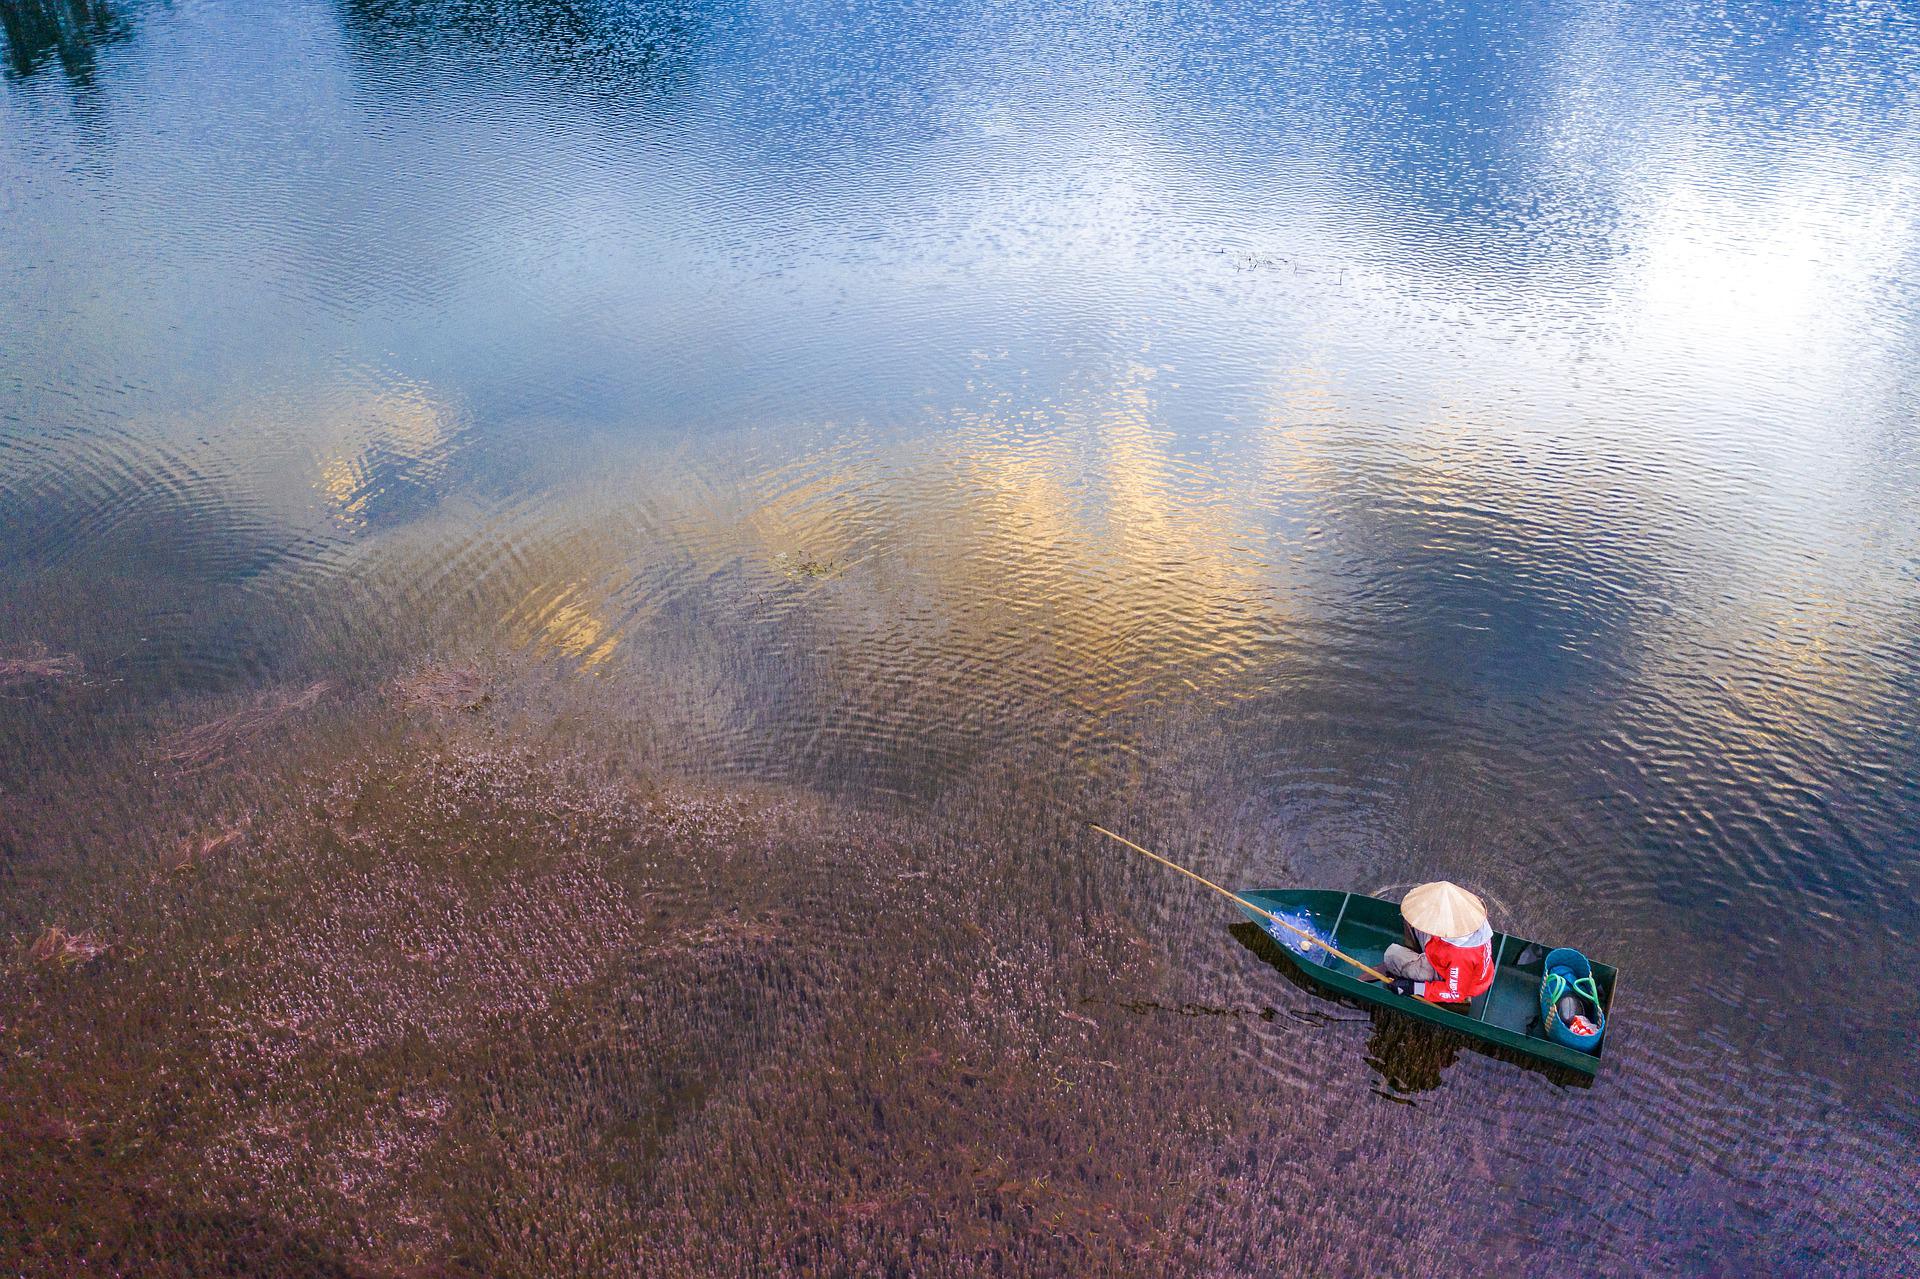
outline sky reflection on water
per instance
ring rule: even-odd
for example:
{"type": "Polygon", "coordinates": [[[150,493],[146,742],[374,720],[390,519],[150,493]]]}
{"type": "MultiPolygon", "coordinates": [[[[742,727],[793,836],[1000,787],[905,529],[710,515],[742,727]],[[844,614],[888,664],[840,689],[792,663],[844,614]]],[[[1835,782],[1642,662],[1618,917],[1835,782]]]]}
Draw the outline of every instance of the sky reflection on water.
{"type": "MultiPolygon", "coordinates": [[[[1046,747],[1064,793],[1097,803],[1104,779],[1151,771],[1169,725],[1225,743],[1209,767],[1265,850],[1221,872],[1375,890],[1447,870],[1480,884],[1530,932],[1571,931],[1630,974],[1641,1064],[1615,1087],[1652,1114],[1713,1068],[1690,1055],[1701,1038],[1759,1021],[1777,1069],[1854,1103],[1873,1132],[1913,1132],[1905,1005],[1880,993],[1915,919],[1918,415],[1920,22],[1898,5],[891,5],[373,1],[279,5],[8,2],[1,98],[0,643],[77,651],[146,700],[442,650],[536,653],[665,718],[689,768],[921,798],[998,752],[1046,747]],[[1779,991],[1781,954],[1818,951],[1822,996],[1779,991]],[[1812,1052],[1829,997],[1851,1014],[1838,1051],[1812,1052]]],[[[1246,957],[1222,945],[1205,977],[1228,981],[1246,957]]]]}

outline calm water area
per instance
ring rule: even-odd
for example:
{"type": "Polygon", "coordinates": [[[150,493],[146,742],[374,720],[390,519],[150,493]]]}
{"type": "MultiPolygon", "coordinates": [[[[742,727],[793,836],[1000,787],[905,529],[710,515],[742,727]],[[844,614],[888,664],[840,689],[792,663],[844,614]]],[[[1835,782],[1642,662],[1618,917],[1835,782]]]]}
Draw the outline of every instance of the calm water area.
{"type": "MultiPolygon", "coordinates": [[[[1259,1152],[1206,1165],[1165,1234],[1085,1273],[1421,1274],[1500,1265],[1515,1273],[1888,1274],[1920,1270],[1920,984],[1920,10],[1898,3],[970,3],[648,0],[0,0],[0,659],[72,655],[85,694],[22,676],[0,704],[0,792],[16,810],[0,855],[0,913],[15,939],[112,895],[84,880],[87,771],[178,717],[327,683],[335,699],[436,660],[519,670],[606,743],[644,717],[647,767],[712,788],[766,788],[936,831],[943,805],[1018,781],[1022,821],[956,842],[924,873],[968,877],[1009,898],[993,947],[1045,930],[1123,929],[1146,967],[1098,985],[1061,979],[1072,1013],[1227,1097],[1259,1152]],[[1479,890],[1503,929],[1578,946],[1622,970],[1606,1065],[1592,1087],[1317,998],[1236,939],[1221,902],[1076,830],[1106,822],[1232,885],[1310,885],[1389,895],[1442,876],[1479,890]],[[1216,1181],[1241,1197],[1209,1218],[1216,1181]]],[[[174,786],[248,803],[245,777],[198,773],[174,786]]],[[[1130,1060],[1096,1060],[1059,1124],[1130,1060]]],[[[1113,1138],[1084,1158],[1141,1164],[1151,1143],[1113,1138]]],[[[887,1253],[896,1273],[936,1273],[935,1251],[887,1253]]],[[[979,1274],[1024,1272],[982,1243],[979,1274]]]]}

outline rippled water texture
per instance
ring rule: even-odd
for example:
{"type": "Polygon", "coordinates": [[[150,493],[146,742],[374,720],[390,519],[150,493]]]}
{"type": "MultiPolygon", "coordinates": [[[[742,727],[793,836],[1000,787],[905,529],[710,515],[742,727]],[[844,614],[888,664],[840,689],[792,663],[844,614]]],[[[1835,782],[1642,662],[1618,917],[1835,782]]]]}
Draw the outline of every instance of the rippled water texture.
{"type": "MultiPolygon", "coordinates": [[[[0,771],[0,919],[24,942],[55,916],[109,931],[127,899],[98,860],[119,836],[84,797],[166,764],[163,804],[272,806],[225,766],[302,716],[412,671],[440,709],[488,700],[462,662],[539,683],[536,720],[663,775],[824,797],[946,857],[938,872],[1021,895],[954,945],[1029,956],[1020,981],[1068,983],[1008,939],[1113,924],[1145,957],[1067,993],[1164,1067],[1154,1089],[1205,1074],[1267,1162],[1235,1152],[1178,1191],[1177,1226],[1090,1269],[1363,1273],[1440,1264],[1447,1245],[1536,1274],[1560,1248],[1572,1273],[1888,1273],[1917,1263],[1915,971],[1920,813],[1920,17],[1898,4],[670,3],[665,0],[0,0],[0,771]],[[1607,1065],[1591,1090],[1471,1051],[1427,1070],[1433,1036],[1315,999],[1235,939],[1216,903],[1073,832],[1106,821],[1226,881],[1390,891],[1439,875],[1475,885],[1515,932],[1578,944],[1623,971],[1607,1065]],[[944,843],[942,804],[978,813],[1013,775],[1027,816],[944,843]]],[[[1171,1127],[1087,1160],[1231,1146],[1221,1130],[1171,1127]]],[[[286,748],[324,779],[357,749],[337,730],[286,748]]],[[[896,1263],[882,1195],[843,1226],[896,1263]]],[[[629,925],[594,913],[563,926],[636,947],[629,925]]],[[[1086,1245],[1125,1214],[1054,1229],[1086,1245]]]]}

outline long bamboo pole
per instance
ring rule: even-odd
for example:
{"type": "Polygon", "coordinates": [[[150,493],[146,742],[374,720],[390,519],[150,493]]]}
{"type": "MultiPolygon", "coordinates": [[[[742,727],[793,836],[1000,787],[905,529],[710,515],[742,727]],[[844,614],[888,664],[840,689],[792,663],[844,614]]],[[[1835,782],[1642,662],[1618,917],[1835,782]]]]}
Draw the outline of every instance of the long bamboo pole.
{"type": "Polygon", "coordinates": [[[1392,979],[1340,950],[1331,944],[1291,924],[1233,892],[1097,824],[1090,823],[1090,828],[1174,870],[1235,901],[1245,908],[1288,930],[1310,943],[1327,951],[1364,972],[1374,979],[1383,983],[1390,983],[1392,979]]]}

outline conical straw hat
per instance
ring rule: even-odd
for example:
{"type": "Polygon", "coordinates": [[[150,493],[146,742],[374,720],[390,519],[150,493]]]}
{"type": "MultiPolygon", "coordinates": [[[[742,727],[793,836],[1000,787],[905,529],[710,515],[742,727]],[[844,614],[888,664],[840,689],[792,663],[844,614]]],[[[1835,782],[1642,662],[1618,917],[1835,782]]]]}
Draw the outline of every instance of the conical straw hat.
{"type": "Polygon", "coordinates": [[[1402,904],[1402,913],[1405,920],[1419,931],[1444,938],[1465,937],[1486,923],[1488,917],[1484,904],[1477,896],[1448,881],[1437,881],[1415,887],[1406,894],[1402,904]]]}

